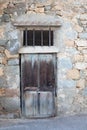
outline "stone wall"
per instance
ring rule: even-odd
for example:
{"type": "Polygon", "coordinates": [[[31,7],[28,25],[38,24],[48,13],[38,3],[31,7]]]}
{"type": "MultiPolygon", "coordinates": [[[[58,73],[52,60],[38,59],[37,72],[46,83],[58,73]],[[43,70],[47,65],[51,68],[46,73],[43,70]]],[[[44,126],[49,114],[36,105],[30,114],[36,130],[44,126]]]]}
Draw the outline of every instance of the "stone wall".
{"type": "Polygon", "coordinates": [[[62,27],[57,30],[58,38],[57,42],[59,50],[59,52],[57,55],[57,61],[58,67],[57,65],[58,70],[57,75],[57,85],[58,83],[57,90],[57,114],[60,115],[65,115],[70,114],[68,115],[79,113],[87,113],[87,1],[85,0],[32,0],[0,0],[0,112],[1,118],[3,114],[13,117],[13,115],[18,115],[20,112],[20,83],[19,62],[19,56],[18,51],[21,45],[20,40],[20,30],[13,26],[13,22],[20,16],[26,14],[35,14],[39,13],[44,14],[55,15],[59,17],[62,21],[62,27]]]}

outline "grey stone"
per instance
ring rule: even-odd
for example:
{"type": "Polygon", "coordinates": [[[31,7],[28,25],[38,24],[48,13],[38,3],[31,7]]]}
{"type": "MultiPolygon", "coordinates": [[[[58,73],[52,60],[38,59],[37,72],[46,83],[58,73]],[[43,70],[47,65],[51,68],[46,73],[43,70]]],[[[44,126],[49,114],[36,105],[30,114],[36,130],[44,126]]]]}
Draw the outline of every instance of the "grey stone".
{"type": "Polygon", "coordinates": [[[76,39],[77,37],[77,32],[73,30],[67,30],[65,34],[68,39],[76,39]]]}
{"type": "Polygon", "coordinates": [[[5,87],[7,87],[7,84],[6,79],[3,75],[1,78],[0,76],[0,88],[5,87]]]}
{"type": "Polygon", "coordinates": [[[76,49],[77,48],[72,48],[74,47],[70,48],[66,48],[66,52],[70,54],[72,56],[79,53],[78,52],[76,49]]]}
{"type": "Polygon", "coordinates": [[[65,21],[64,20],[63,25],[62,27],[64,32],[63,32],[66,37],[67,38],[71,40],[73,40],[77,38],[78,34],[73,28],[73,25],[67,21],[65,21]]]}
{"type": "Polygon", "coordinates": [[[2,99],[1,97],[0,103],[1,101],[1,106],[7,111],[11,113],[12,112],[14,112],[20,109],[20,98],[18,97],[3,97],[2,99]]]}
{"type": "Polygon", "coordinates": [[[19,65],[19,60],[17,59],[10,59],[12,60],[8,60],[8,65],[19,65]]]}
{"type": "Polygon", "coordinates": [[[72,80],[67,80],[59,79],[58,82],[58,88],[71,88],[71,89],[76,87],[76,81],[72,80]]]}
{"type": "Polygon", "coordinates": [[[70,58],[66,57],[60,57],[58,60],[58,68],[61,69],[66,69],[67,70],[72,68],[72,63],[70,58]]]}
{"type": "Polygon", "coordinates": [[[11,40],[7,43],[6,47],[10,52],[12,54],[17,54],[20,47],[20,42],[18,40],[14,39],[12,40],[11,40]]]}
{"type": "Polygon", "coordinates": [[[46,0],[36,0],[36,2],[40,2],[43,3],[48,1],[46,0]]]}
{"type": "Polygon", "coordinates": [[[5,69],[5,75],[7,83],[7,86],[11,88],[16,88],[20,86],[20,81],[19,77],[20,79],[19,74],[20,76],[19,71],[19,66],[15,65],[17,66],[6,66],[5,69]]]}
{"type": "Polygon", "coordinates": [[[20,32],[18,31],[20,30],[15,29],[17,30],[10,30],[8,33],[8,31],[5,33],[8,39],[11,40],[15,40],[19,39],[20,32]]]}
{"type": "MultiPolygon", "coordinates": [[[[13,31],[14,29],[15,31],[15,27],[11,24],[13,23],[10,22],[6,23],[5,30],[5,33],[6,31],[9,35],[9,32],[13,31]]],[[[8,35],[7,34],[7,36],[8,36],[8,35]]]]}
{"type": "Polygon", "coordinates": [[[19,2],[21,3],[16,4],[18,3],[14,4],[13,3],[13,7],[9,7],[9,4],[7,9],[6,7],[4,10],[5,13],[9,14],[13,14],[13,16],[16,11],[18,15],[21,15],[25,13],[26,9],[25,3],[23,3],[19,2]]]}
{"type": "Polygon", "coordinates": [[[9,40],[4,39],[0,39],[0,46],[6,46],[6,45],[8,41],[9,40]]]}
{"type": "Polygon", "coordinates": [[[87,63],[83,62],[79,62],[75,63],[75,68],[79,70],[83,70],[87,68],[87,63]]]}
{"type": "Polygon", "coordinates": [[[3,58],[5,55],[2,53],[0,53],[0,58],[3,58]]]}
{"type": "Polygon", "coordinates": [[[41,26],[39,25],[43,26],[41,25],[48,26],[53,26],[51,25],[61,26],[61,22],[60,18],[54,15],[50,15],[41,13],[42,14],[38,13],[37,14],[35,13],[29,13],[31,14],[26,15],[28,14],[22,15],[21,16],[16,18],[14,22],[14,25],[17,26],[17,25],[20,26],[26,26],[24,25],[28,26],[32,26],[30,25],[35,26],[36,25],[37,26],[41,26]]]}
{"type": "Polygon", "coordinates": [[[82,32],[84,33],[80,33],[79,36],[79,37],[83,39],[87,39],[87,32],[82,32]]]}
{"type": "Polygon", "coordinates": [[[82,91],[82,95],[87,97],[87,87],[82,91]]]}
{"type": "Polygon", "coordinates": [[[0,52],[4,51],[6,49],[4,47],[0,47],[0,52]]]}
{"type": "Polygon", "coordinates": [[[46,5],[48,6],[45,6],[44,10],[47,11],[51,10],[51,6],[50,5],[46,5]]]}
{"type": "Polygon", "coordinates": [[[10,20],[10,15],[8,14],[3,14],[1,21],[4,22],[9,22],[10,20]]]}

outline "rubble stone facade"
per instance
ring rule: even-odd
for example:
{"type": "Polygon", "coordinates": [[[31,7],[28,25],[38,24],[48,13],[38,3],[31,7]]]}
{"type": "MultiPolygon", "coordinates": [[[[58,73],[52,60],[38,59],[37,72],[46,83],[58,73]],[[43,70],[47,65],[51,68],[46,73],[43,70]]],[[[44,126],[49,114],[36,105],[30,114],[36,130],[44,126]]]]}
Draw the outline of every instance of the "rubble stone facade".
{"type": "Polygon", "coordinates": [[[57,34],[59,37],[58,42],[58,46],[59,50],[57,54],[57,88],[57,100],[56,104],[57,108],[57,115],[60,116],[76,114],[83,113],[87,113],[87,0],[34,0],[0,0],[0,115],[1,117],[6,116],[8,116],[12,118],[17,117],[19,116],[20,112],[20,78],[19,55],[18,51],[20,47],[20,30],[13,25],[13,22],[19,17],[26,14],[26,15],[33,14],[40,14],[44,15],[44,14],[57,16],[62,21],[61,28],[58,29],[57,34]]]}

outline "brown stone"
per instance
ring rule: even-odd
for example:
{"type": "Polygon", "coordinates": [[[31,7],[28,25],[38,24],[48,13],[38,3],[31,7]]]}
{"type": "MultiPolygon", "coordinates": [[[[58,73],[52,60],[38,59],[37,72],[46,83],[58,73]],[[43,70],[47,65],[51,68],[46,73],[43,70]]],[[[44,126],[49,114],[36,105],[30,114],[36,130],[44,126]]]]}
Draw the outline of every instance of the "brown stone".
{"type": "Polygon", "coordinates": [[[70,40],[66,40],[65,43],[65,45],[70,47],[74,47],[74,41],[70,40]]]}
{"type": "Polygon", "coordinates": [[[16,55],[11,55],[9,51],[6,49],[5,52],[6,57],[9,59],[14,58],[18,58],[20,56],[16,55]]]}
{"type": "Polygon", "coordinates": [[[76,69],[71,69],[73,70],[69,70],[67,74],[67,78],[70,79],[76,80],[80,78],[80,72],[76,69]]]}
{"type": "Polygon", "coordinates": [[[5,96],[5,88],[0,88],[0,97],[5,96]]]}
{"type": "Polygon", "coordinates": [[[4,28],[2,27],[0,27],[0,37],[1,39],[4,38],[4,28]]]}
{"type": "Polygon", "coordinates": [[[0,76],[3,76],[4,74],[4,72],[2,68],[0,68],[0,76]]]}
{"type": "Polygon", "coordinates": [[[77,26],[76,24],[75,29],[77,32],[82,32],[83,30],[83,28],[78,25],[77,26]]]}
{"type": "Polygon", "coordinates": [[[3,53],[5,49],[5,48],[0,46],[0,53],[3,53]]]}
{"type": "Polygon", "coordinates": [[[84,57],[84,61],[87,62],[87,54],[85,54],[84,57]]]}
{"type": "Polygon", "coordinates": [[[3,0],[2,3],[0,0],[0,15],[4,14],[3,13],[3,11],[6,7],[7,8],[8,1],[3,0]]]}
{"type": "Polygon", "coordinates": [[[6,65],[7,63],[7,58],[3,58],[2,60],[2,64],[6,65]]]}
{"type": "Polygon", "coordinates": [[[81,80],[77,81],[76,87],[80,89],[81,89],[85,88],[85,79],[79,79],[81,80]]]}
{"type": "Polygon", "coordinates": [[[82,62],[84,60],[84,56],[80,54],[77,54],[73,57],[73,61],[76,62],[82,62]]]}
{"type": "Polygon", "coordinates": [[[8,97],[18,97],[19,95],[19,90],[17,89],[13,89],[7,88],[9,89],[5,89],[5,96],[8,97]]]}
{"type": "Polygon", "coordinates": [[[44,13],[44,7],[40,8],[35,9],[35,12],[40,13],[44,13]]]}

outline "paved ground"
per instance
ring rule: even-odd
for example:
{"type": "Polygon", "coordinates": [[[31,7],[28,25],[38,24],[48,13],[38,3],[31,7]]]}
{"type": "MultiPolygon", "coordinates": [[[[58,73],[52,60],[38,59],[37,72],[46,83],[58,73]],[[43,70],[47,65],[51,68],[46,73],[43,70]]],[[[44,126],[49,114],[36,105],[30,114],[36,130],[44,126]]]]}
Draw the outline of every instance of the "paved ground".
{"type": "Polygon", "coordinates": [[[29,119],[30,120],[24,119],[0,119],[0,130],[87,130],[87,115],[81,115],[77,116],[73,116],[60,118],[54,117],[56,118],[42,119],[31,120],[29,119]]]}

